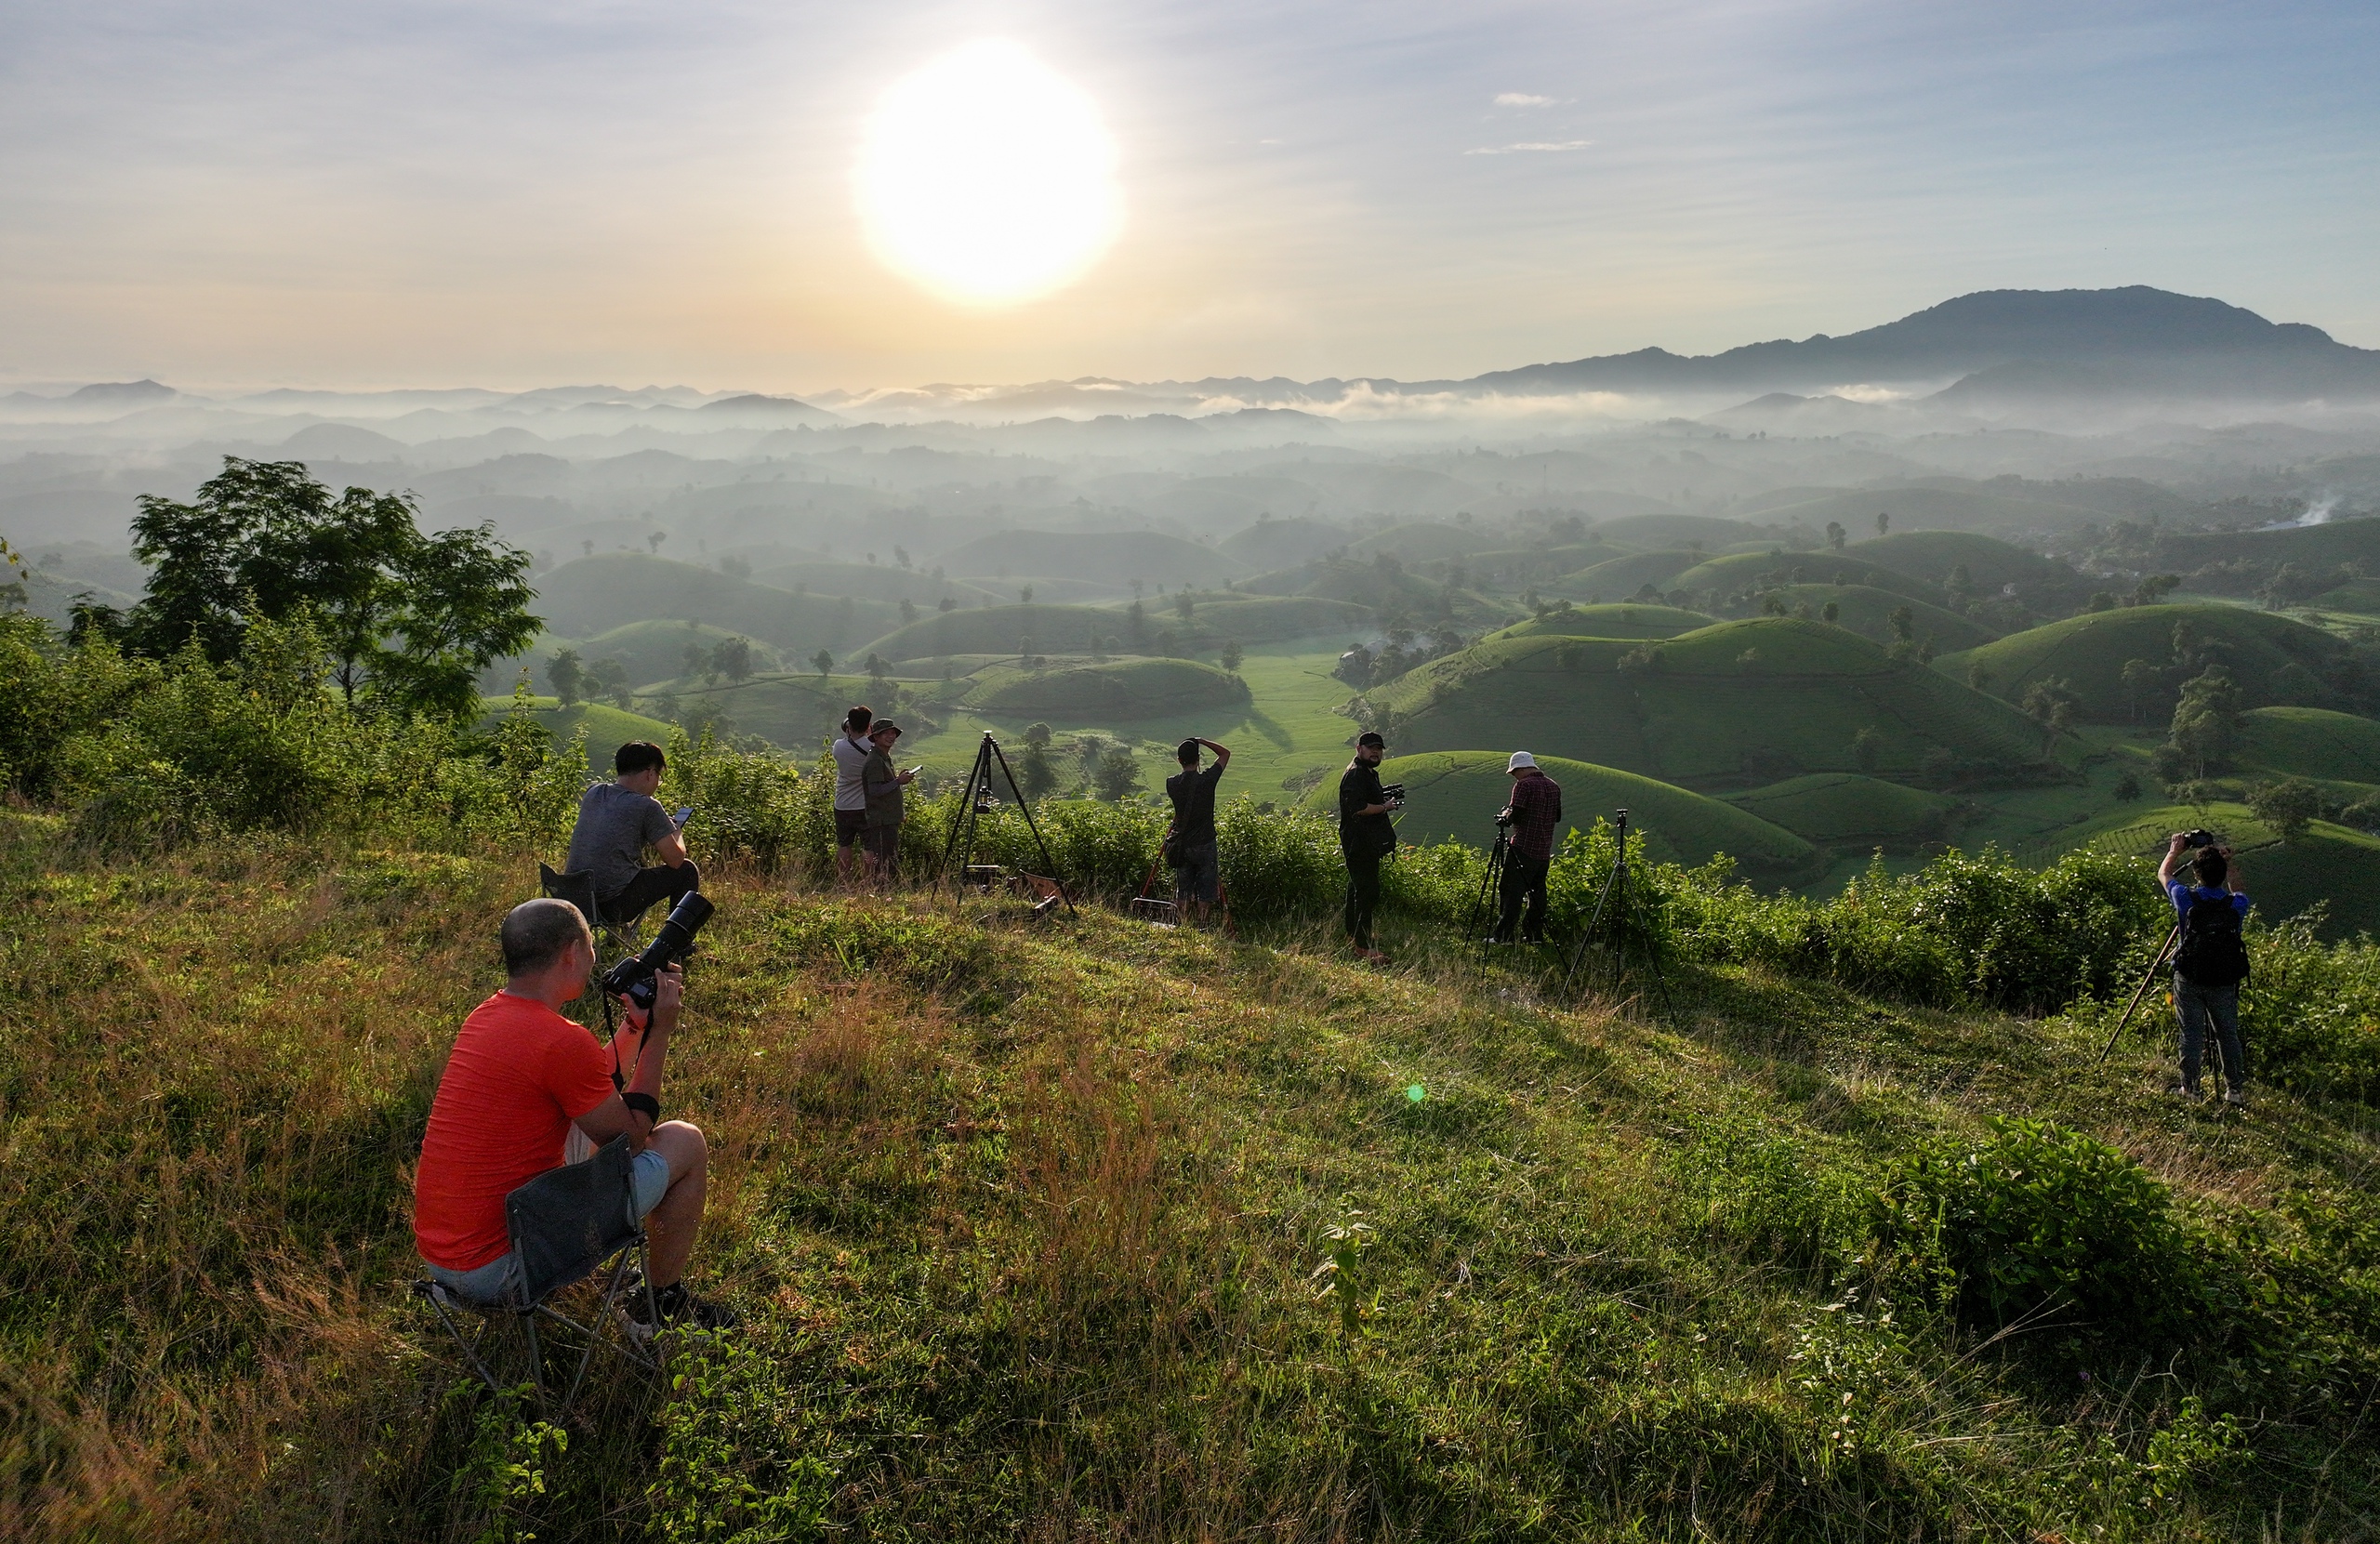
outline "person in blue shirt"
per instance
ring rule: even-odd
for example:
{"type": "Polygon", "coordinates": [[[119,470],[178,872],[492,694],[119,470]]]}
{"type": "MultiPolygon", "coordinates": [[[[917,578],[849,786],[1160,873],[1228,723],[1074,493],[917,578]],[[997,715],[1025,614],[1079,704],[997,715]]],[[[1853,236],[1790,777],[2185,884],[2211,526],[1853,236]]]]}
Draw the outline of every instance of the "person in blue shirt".
{"type": "Polygon", "coordinates": [[[2174,962],[2173,997],[2181,1021],[2181,1097],[2193,1102],[2202,1097],[2200,1074],[2210,1027],[2220,1053],[2226,1102],[2238,1107],[2246,1104],[2246,1064],[2238,1019],[2239,989],[2250,971],[2241,930],[2252,903],[2241,888],[2239,865],[2229,848],[2210,844],[2200,849],[2190,863],[2196,884],[2186,883],[2175,878],[2188,849],[2186,834],[2174,834],[2157,877],[2177,914],[2180,937],[2174,962]]]}

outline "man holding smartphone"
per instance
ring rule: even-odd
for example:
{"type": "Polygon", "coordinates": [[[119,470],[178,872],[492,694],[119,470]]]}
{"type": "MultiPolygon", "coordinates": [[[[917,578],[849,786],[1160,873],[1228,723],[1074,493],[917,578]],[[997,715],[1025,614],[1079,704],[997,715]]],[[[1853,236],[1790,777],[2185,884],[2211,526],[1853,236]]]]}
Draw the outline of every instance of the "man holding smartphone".
{"type": "Polygon", "coordinates": [[[904,788],[913,781],[917,769],[898,769],[893,760],[894,746],[904,731],[890,720],[876,719],[869,730],[870,753],[863,767],[865,822],[862,841],[869,874],[874,881],[888,883],[897,878],[900,833],[905,817],[904,788]]]}
{"type": "Polygon", "coordinates": [[[699,889],[699,870],[687,855],[680,827],[654,797],[667,764],[661,748],[648,741],[622,745],[615,755],[615,780],[590,786],[584,795],[565,864],[567,871],[589,873],[600,910],[608,925],[629,925],[658,901],[673,906],[679,898],[699,889]],[[648,844],[662,860],[660,866],[641,867],[642,851],[648,844]]]}

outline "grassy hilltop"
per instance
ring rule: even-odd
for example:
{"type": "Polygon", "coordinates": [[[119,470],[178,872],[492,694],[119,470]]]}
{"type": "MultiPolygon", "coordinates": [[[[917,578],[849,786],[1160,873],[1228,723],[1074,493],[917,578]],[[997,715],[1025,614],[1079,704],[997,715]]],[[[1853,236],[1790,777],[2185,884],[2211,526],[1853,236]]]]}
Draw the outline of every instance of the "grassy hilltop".
{"type": "Polygon", "coordinates": [[[2298,691],[2322,698],[2353,648],[2336,638],[2285,615],[2222,604],[2190,603],[2127,607],[2070,617],[1937,659],[1935,667],[1960,680],[1979,679],[1990,693],[2015,702],[2038,681],[2062,679],[2081,699],[2085,716],[2103,721],[2129,721],[2138,707],[2171,706],[2174,685],[2170,678],[2142,692],[2125,684],[2123,667],[2135,659],[2164,672],[2195,674],[2204,662],[2224,664],[2251,706],[2268,706],[2298,691]],[[2188,650],[2187,663],[2177,657],[2177,647],[2188,650]]]}
{"type": "Polygon", "coordinates": [[[1040,930],[915,901],[839,901],[714,864],[710,928],[664,1099],[709,1133],[715,1174],[696,1277],[747,1320],[669,1384],[594,1396],[565,1446],[489,1401],[408,1297],[407,1169],[453,1025],[494,984],[489,930],[535,879],[524,856],[271,845],[118,864],[57,861],[57,824],[14,815],[0,829],[0,883],[25,927],[0,967],[17,1018],[6,1049],[10,1144],[42,1151],[0,1185],[11,1371],[7,1512],[20,1537],[277,1539],[892,1537],[1243,1535],[1359,1538],[1994,1537],[2359,1537],[2380,1498],[2356,1415],[2380,1366],[2368,1111],[2276,1092],[2243,1117],[2180,1109],[2161,1097],[2155,1035],[2096,1066],[2104,1012],[2033,1020],[1924,1008],[1764,969],[1677,966],[1674,1021],[1550,1000],[1526,962],[1481,976],[1392,923],[1403,969],[1373,974],[1296,930],[1239,943],[1148,929],[1100,910],[1040,930]],[[2023,1239],[2089,1304],[1994,1310],[1965,1239],[2023,1239]],[[2026,1184],[1977,1190],[1984,1231],[1927,1240],[1926,1187],[2022,1164],[2026,1184]],[[1331,1229],[1358,1240],[1333,1272],[1331,1229]]]}

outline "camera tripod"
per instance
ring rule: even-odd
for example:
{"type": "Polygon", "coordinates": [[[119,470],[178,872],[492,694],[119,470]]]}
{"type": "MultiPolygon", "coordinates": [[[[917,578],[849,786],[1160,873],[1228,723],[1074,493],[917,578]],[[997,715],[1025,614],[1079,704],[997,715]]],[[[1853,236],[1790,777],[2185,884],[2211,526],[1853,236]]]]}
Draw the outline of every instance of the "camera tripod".
{"type": "Polygon", "coordinates": [[[2096,1064],[2104,1064],[2118,1040],[2152,985],[2168,964],[2178,939],[2182,922],[2177,916],[2105,1045],[2096,1064]]]}
{"type": "Polygon", "coordinates": [[[1492,936],[1487,930],[1501,919],[1501,880],[1506,868],[1512,839],[1509,823],[1500,821],[1480,886],[1466,925],[1465,946],[1475,951],[1483,963],[1487,957],[1492,936]]]}
{"type": "Polygon", "coordinates": [[[1615,860],[1594,908],[1573,950],[1562,992],[1566,999],[1571,996],[1592,946],[1608,957],[1608,984],[1616,989],[1625,974],[1632,947],[1652,977],[1665,1013],[1674,1016],[1674,1010],[1649,929],[1636,911],[1640,902],[1631,893],[1627,809],[1617,811],[1615,860]]]}
{"type": "Polygon", "coordinates": [[[1078,915],[1031,810],[992,732],[985,731],[961,792],[961,802],[945,843],[940,874],[952,878],[960,896],[974,868],[972,861],[980,817],[992,812],[999,802],[992,792],[995,767],[1008,785],[1017,811],[1023,814],[1055,891],[1055,897],[1064,904],[1070,917],[1078,915]]]}

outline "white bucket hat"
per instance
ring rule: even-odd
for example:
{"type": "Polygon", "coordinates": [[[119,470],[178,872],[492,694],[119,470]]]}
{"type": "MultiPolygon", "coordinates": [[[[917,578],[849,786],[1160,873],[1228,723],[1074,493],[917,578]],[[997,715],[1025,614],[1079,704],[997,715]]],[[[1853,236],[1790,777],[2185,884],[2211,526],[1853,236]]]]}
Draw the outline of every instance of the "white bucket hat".
{"type": "Polygon", "coordinates": [[[1508,772],[1526,768],[1536,768],[1536,763],[1531,753],[1525,751],[1517,751],[1511,754],[1507,768],[1508,772]]]}

